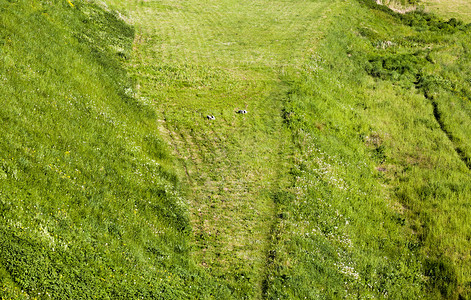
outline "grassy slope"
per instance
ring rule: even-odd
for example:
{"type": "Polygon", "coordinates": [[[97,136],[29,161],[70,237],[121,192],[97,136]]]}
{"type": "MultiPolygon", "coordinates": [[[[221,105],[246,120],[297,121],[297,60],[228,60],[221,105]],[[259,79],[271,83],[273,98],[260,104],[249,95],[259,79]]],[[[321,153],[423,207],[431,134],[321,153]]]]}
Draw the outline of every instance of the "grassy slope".
{"type": "MultiPolygon", "coordinates": [[[[263,297],[336,297],[359,294],[376,297],[390,295],[399,299],[426,295],[452,295],[456,287],[466,291],[466,265],[442,253],[453,243],[463,255],[468,244],[466,238],[456,240],[448,225],[442,221],[428,219],[432,208],[419,208],[429,201],[429,193],[414,202],[409,199],[415,193],[428,192],[428,181],[441,182],[452,171],[455,183],[462,182],[457,194],[443,194],[444,205],[439,209],[439,219],[453,218],[446,207],[455,201],[455,222],[466,224],[464,212],[468,188],[466,168],[453,145],[434,115],[429,102],[415,89],[397,87],[387,81],[371,81],[368,57],[358,54],[366,52],[373,56],[392,35],[405,40],[420,33],[389,13],[371,11],[352,2],[331,5],[325,14],[315,6],[307,10],[305,2],[242,2],[176,3],[170,1],[163,3],[145,3],[129,6],[131,17],[141,30],[137,43],[139,56],[131,70],[136,74],[143,96],[153,99],[161,113],[163,133],[181,159],[191,187],[194,233],[194,257],[198,263],[230,284],[236,296],[257,297],[262,273],[266,275],[262,283],[263,297]],[[261,198],[267,187],[275,206],[275,221],[272,225],[266,270],[257,262],[266,246],[253,248],[254,243],[264,243],[259,224],[268,223],[271,202],[261,198]],[[276,124],[280,114],[288,124],[297,149],[284,146],[283,156],[289,155],[287,162],[276,166],[276,153],[265,152],[263,145],[278,149],[276,141],[289,138],[276,124]],[[410,171],[410,166],[423,162],[423,157],[443,157],[450,162],[434,177],[422,164],[410,171]],[[304,33],[302,22],[308,20],[300,11],[312,18],[327,18],[318,29],[304,33]],[[436,125],[431,128],[418,127],[409,132],[402,126],[400,117],[436,125]],[[264,181],[273,180],[263,172],[278,167],[284,184],[268,186],[264,181]],[[248,105],[253,121],[241,123],[233,111],[248,105]],[[445,231],[446,246],[437,238],[420,231],[445,231]],[[268,90],[279,90],[270,102],[264,99],[268,90]],[[283,34],[291,37],[289,52],[285,47],[283,34]],[[216,115],[216,122],[204,121],[207,113],[216,115]],[[354,62],[348,59],[354,48],[359,59],[354,62]],[[409,114],[403,115],[405,101],[410,105],[409,114]],[[355,12],[354,17],[343,16],[342,11],[355,12]],[[376,107],[379,97],[387,106],[376,107]],[[292,34],[300,36],[301,44],[292,38],[292,34]],[[251,207],[239,205],[250,199],[251,207]],[[268,30],[282,25],[283,31],[268,30]],[[241,185],[247,189],[243,195],[239,192],[241,185]],[[430,139],[439,141],[439,145],[430,144],[430,139]],[[325,37],[321,46],[315,41],[325,37]],[[247,134],[255,140],[247,143],[247,134]],[[282,168],[291,168],[289,176],[282,168]],[[456,272],[464,272],[459,281],[456,272]],[[275,123],[266,121],[265,113],[275,123]],[[264,156],[266,163],[255,159],[264,156]],[[268,86],[265,78],[274,80],[268,86]],[[275,143],[270,137],[276,132],[275,143]],[[289,23],[296,20],[296,28],[289,23]]],[[[419,46],[410,41],[402,51],[410,51],[419,46]]],[[[463,225],[462,231],[465,236],[468,228],[463,225]]]]}
{"type": "Polygon", "coordinates": [[[137,30],[133,58],[127,62],[129,73],[136,83],[135,93],[121,64],[129,54],[133,32],[116,15],[88,2],[2,1],[0,30],[2,122],[1,209],[0,295],[5,298],[51,297],[62,298],[269,298],[442,298],[469,297],[470,277],[468,200],[471,194],[469,181],[470,133],[468,32],[459,24],[445,24],[439,20],[398,16],[367,1],[230,1],[107,1],[127,12],[137,30]],[[169,143],[179,161],[176,172],[174,164],[159,136],[169,143]],[[234,110],[247,108],[248,115],[237,115],[234,110]],[[179,177],[184,180],[188,194],[183,194],[179,177]],[[206,114],[215,114],[216,121],[205,120],[206,114]]]}
{"type": "Polygon", "coordinates": [[[94,4],[80,1],[1,1],[0,58],[1,139],[0,146],[0,294],[3,300],[35,297],[71,299],[155,297],[160,296],[180,298],[189,288],[187,284],[193,273],[189,270],[188,251],[189,224],[186,204],[182,200],[177,177],[172,170],[173,164],[155,127],[156,116],[152,109],[133,98],[131,82],[122,66],[122,59],[130,54],[134,31],[114,14],[94,4]]]}
{"type": "Polygon", "coordinates": [[[340,16],[330,28],[329,33],[312,59],[305,63],[304,71],[295,84],[287,108],[289,125],[298,132],[299,153],[295,170],[297,181],[294,187],[295,201],[287,201],[279,208],[290,217],[279,220],[280,233],[276,245],[280,254],[274,258],[274,274],[271,285],[274,295],[314,296],[313,291],[303,287],[318,286],[318,295],[389,296],[395,299],[422,296],[426,298],[443,298],[469,297],[470,264],[469,255],[469,152],[467,146],[471,137],[469,129],[469,73],[465,71],[469,61],[468,46],[470,41],[465,27],[454,26],[420,14],[402,16],[364,0],[365,6],[348,3],[348,15],[340,16]],[[302,230],[298,229],[299,224],[307,224],[302,230]]]}

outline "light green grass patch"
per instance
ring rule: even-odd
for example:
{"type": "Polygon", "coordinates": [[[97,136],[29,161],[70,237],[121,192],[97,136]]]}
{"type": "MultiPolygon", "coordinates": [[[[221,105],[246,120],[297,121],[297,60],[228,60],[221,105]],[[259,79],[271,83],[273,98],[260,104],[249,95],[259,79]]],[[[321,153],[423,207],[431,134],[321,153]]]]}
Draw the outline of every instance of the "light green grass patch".
{"type": "Polygon", "coordinates": [[[460,19],[466,22],[471,22],[471,2],[464,0],[422,0],[423,3],[427,9],[447,18],[455,17],[454,18],[460,19]]]}

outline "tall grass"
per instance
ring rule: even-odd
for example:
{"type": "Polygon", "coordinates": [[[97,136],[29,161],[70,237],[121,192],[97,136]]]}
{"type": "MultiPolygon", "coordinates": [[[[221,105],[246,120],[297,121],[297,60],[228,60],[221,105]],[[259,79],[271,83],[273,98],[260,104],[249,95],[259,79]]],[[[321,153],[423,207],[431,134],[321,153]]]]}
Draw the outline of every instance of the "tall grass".
{"type": "Polygon", "coordinates": [[[466,26],[455,19],[447,21],[419,12],[403,15],[377,5],[372,1],[360,1],[370,9],[352,2],[345,4],[348,14],[341,15],[330,27],[322,45],[305,64],[301,75],[289,77],[294,84],[285,109],[286,123],[293,130],[298,149],[293,170],[294,180],[289,199],[279,205],[278,236],[273,245],[272,274],[268,279],[267,297],[301,298],[388,297],[396,299],[469,297],[469,218],[466,212],[470,195],[468,155],[465,144],[470,138],[467,127],[469,99],[465,96],[470,88],[465,84],[466,72],[460,66],[466,66],[469,58],[467,51],[469,40],[466,26]]]}
{"type": "Polygon", "coordinates": [[[155,126],[156,116],[154,110],[143,100],[134,97],[133,84],[122,66],[131,53],[134,29],[122,21],[118,14],[102,6],[86,1],[2,1],[0,5],[1,14],[0,113],[1,122],[0,161],[0,292],[2,299],[29,299],[34,298],[77,299],[100,298],[105,299],[156,298],[181,298],[200,294],[205,284],[191,287],[191,282],[205,281],[192,270],[188,255],[189,226],[187,209],[174,168],[173,161],[155,126]]]}

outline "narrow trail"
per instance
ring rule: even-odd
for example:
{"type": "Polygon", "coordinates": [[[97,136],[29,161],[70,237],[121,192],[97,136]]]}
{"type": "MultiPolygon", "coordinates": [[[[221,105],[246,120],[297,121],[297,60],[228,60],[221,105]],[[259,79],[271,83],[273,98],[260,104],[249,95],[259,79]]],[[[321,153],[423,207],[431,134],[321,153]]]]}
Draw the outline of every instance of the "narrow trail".
{"type": "Polygon", "coordinates": [[[266,267],[275,215],[274,193],[288,188],[290,181],[291,138],[289,130],[284,126],[282,116],[283,103],[289,88],[282,81],[283,73],[300,68],[305,55],[309,55],[309,49],[322,37],[320,20],[325,19],[332,1],[311,2],[305,1],[236,1],[232,0],[186,1],[163,0],[159,1],[123,2],[118,5],[128,11],[130,20],[137,29],[133,59],[128,70],[137,80],[139,97],[152,101],[160,115],[159,127],[163,138],[169,143],[179,161],[189,187],[190,215],[193,231],[192,255],[195,262],[231,286],[235,297],[263,298],[263,282],[267,275],[266,267]],[[216,120],[207,120],[206,115],[214,115],[216,120]],[[235,113],[241,109],[247,109],[247,114],[235,113]]]}
{"type": "Polygon", "coordinates": [[[439,109],[439,105],[433,97],[434,96],[428,96],[425,92],[425,98],[429,100],[433,108],[433,115],[441,130],[446,136],[453,146],[454,149],[456,153],[469,170],[471,170],[471,161],[469,161],[464,150],[459,147],[455,141],[455,139],[452,133],[448,130],[447,129],[445,124],[443,120],[442,121],[441,113],[439,109]]]}

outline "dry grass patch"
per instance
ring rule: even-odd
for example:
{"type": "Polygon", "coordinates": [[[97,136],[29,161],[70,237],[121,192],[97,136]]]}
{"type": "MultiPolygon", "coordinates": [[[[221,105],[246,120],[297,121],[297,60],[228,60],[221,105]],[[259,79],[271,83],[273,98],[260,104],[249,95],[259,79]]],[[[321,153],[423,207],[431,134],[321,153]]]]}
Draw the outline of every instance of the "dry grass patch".
{"type": "Polygon", "coordinates": [[[437,13],[442,16],[446,18],[450,18],[454,17],[455,18],[460,19],[466,22],[471,22],[471,1],[465,0],[423,0],[427,10],[437,13]]]}

